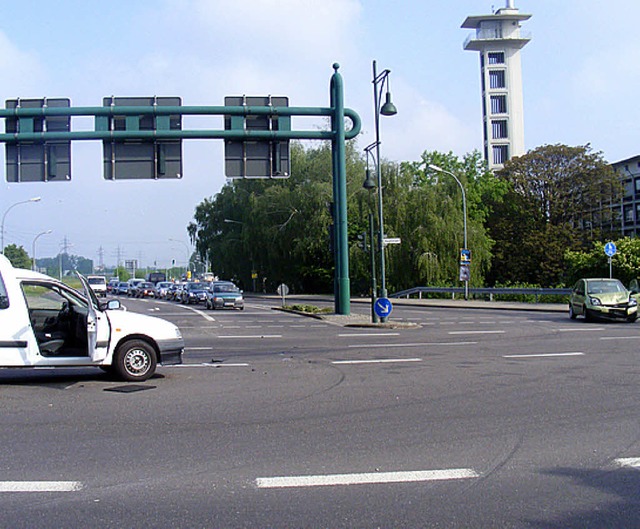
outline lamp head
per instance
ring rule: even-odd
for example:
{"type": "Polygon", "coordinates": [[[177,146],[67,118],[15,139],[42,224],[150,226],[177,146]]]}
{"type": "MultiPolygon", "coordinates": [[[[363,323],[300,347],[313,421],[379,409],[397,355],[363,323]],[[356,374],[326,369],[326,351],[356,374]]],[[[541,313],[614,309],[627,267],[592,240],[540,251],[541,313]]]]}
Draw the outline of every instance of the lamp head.
{"type": "Polygon", "coordinates": [[[367,167],[365,175],[366,174],[365,180],[362,187],[368,190],[371,190],[376,188],[376,182],[372,175],[370,171],[367,167]]]}
{"type": "Polygon", "coordinates": [[[392,116],[397,114],[397,110],[396,106],[392,103],[391,98],[391,94],[388,90],[386,93],[385,102],[381,108],[380,113],[385,116],[392,116]]]}

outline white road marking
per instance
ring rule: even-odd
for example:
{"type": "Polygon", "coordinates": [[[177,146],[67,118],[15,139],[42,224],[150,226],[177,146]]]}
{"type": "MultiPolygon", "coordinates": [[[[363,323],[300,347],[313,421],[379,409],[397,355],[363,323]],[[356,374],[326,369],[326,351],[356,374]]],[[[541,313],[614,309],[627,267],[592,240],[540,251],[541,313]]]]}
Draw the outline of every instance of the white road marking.
{"type": "Polygon", "coordinates": [[[341,334],[338,334],[338,337],[371,337],[392,336],[397,336],[400,334],[398,333],[345,333],[341,334]]]}
{"type": "Polygon", "coordinates": [[[617,336],[612,336],[610,337],[601,337],[598,339],[603,340],[638,340],[638,336],[621,336],[615,337],[617,336]]]}
{"type": "Polygon", "coordinates": [[[620,458],[615,460],[615,461],[618,465],[623,467],[640,468],[640,458],[620,458]]]}
{"type": "Polygon", "coordinates": [[[545,357],[553,357],[576,356],[582,356],[586,353],[580,352],[567,352],[565,353],[550,353],[528,354],[507,355],[503,355],[504,358],[524,358],[545,357]]]}
{"type": "Polygon", "coordinates": [[[333,361],[330,363],[335,364],[366,364],[389,363],[393,363],[416,362],[421,362],[423,359],[419,358],[395,359],[391,358],[391,359],[362,360],[353,360],[333,361]]]}
{"type": "Polygon", "coordinates": [[[247,367],[251,364],[245,363],[201,363],[197,364],[179,364],[167,366],[164,367],[171,368],[194,368],[207,367],[211,368],[211,367],[215,368],[222,367],[247,367]]]}
{"type": "Polygon", "coordinates": [[[82,490],[82,483],[75,481],[0,481],[0,492],[72,492],[82,490]]]}
{"type": "Polygon", "coordinates": [[[325,475],[257,478],[256,482],[257,488],[280,488],[303,487],[348,485],[373,484],[417,482],[476,478],[480,477],[478,473],[471,469],[458,469],[419,471],[395,472],[380,472],[370,473],[325,475]]]}
{"type": "Polygon", "coordinates": [[[475,330],[473,331],[449,331],[448,334],[451,335],[464,335],[485,334],[503,334],[507,331],[501,330],[475,330]]]}
{"type": "Polygon", "coordinates": [[[559,332],[582,332],[597,331],[601,331],[605,329],[602,327],[581,327],[583,328],[575,327],[571,327],[569,328],[561,328],[555,329],[559,332]]]}
{"type": "Polygon", "coordinates": [[[464,342],[445,342],[423,343],[415,343],[393,344],[368,344],[365,346],[361,345],[353,345],[355,344],[348,345],[348,348],[360,348],[364,347],[371,348],[388,348],[411,347],[418,347],[441,346],[458,346],[475,345],[479,342],[466,341],[464,342]]]}
{"type": "Polygon", "coordinates": [[[178,305],[178,307],[192,311],[197,314],[201,316],[206,320],[211,322],[216,321],[216,320],[201,310],[191,307],[187,305],[178,305]]]}
{"type": "Polygon", "coordinates": [[[219,339],[251,339],[272,338],[282,338],[282,335],[224,335],[222,336],[218,336],[219,339]]]}

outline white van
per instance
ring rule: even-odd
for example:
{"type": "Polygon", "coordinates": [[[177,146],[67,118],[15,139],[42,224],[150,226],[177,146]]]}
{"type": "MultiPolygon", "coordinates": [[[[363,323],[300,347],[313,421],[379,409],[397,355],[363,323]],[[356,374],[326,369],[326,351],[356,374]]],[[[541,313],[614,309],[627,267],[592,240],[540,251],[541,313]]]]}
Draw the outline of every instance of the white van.
{"type": "Polygon", "coordinates": [[[100,302],[84,277],[79,275],[83,285],[84,294],[51,277],[33,271],[14,268],[5,256],[0,255],[0,367],[54,367],[97,366],[113,372],[126,381],[144,381],[154,374],[157,364],[181,364],[184,342],[177,326],[159,318],[134,313],[123,310],[118,300],[100,302]]]}
{"type": "Polygon", "coordinates": [[[87,278],[89,284],[98,297],[106,297],[107,293],[107,286],[106,277],[99,275],[88,275],[87,278]]]}

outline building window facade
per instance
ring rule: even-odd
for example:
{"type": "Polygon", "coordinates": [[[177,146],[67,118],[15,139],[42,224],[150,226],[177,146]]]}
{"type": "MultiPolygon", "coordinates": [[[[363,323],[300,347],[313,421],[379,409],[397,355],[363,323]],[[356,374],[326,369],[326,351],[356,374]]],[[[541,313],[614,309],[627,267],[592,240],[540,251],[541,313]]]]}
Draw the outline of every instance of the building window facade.
{"type": "Polygon", "coordinates": [[[489,70],[489,85],[490,89],[506,88],[506,75],[505,70],[489,70]]]}
{"type": "Polygon", "coordinates": [[[488,55],[488,63],[491,64],[504,64],[505,62],[505,56],[504,52],[489,52],[488,55]]]}
{"type": "Polygon", "coordinates": [[[508,133],[507,120],[491,120],[492,130],[492,139],[503,139],[508,138],[508,133]]]}
{"type": "Polygon", "coordinates": [[[493,165],[501,165],[505,163],[508,159],[509,155],[508,145],[492,145],[493,165]]]}
{"type": "Polygon", "coordinates": [[[491,113],[494,114],[507,114],[507,99],[506,95],[490,95],[491,113]]]}

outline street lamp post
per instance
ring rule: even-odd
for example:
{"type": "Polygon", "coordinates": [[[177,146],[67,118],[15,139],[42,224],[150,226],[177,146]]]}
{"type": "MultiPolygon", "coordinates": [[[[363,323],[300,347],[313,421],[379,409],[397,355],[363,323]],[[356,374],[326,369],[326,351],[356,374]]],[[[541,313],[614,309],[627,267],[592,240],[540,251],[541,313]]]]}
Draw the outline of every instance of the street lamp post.
{"type": "MultiPolygon", "coordinates": [[[[466,195],[464,187],[459,179],[451,172],[447,170],[443,169],[436,165],[430,163],[429,168],[437,172],[443,173],[448,175],[452,177],[456,182],[460,188],[462,194],[463,212],[463,231],[464,229],[463,241],[464,249],[467,250],[468,248],[467,231],[467,218],[466,199],[466,195]]],[[[465,278],[465,300],[468,300],[469,281],[465,278]]]]}
{"type": "Polygon", "coordinates": [[[11,205],[5,212],[2,218],[2,222],[0,228],[0,235],[1,239],[0,246],[1,252],[4,256],[5,243],[4,245],[4,237],[5,229],[4,229],[6,217],[10,210],[17,206],[21,204],[25,204],[31,202],[39,202],[41,199],[41,197],[33,197],[27,200],[17,202],[11,205]]]}
{"type": "MultiPolygon", "coordinates": [[[[376,61],[374,60],[372,64],[373,70],[373,82],[375,138],[375,142],[364,150],[368,150],[375,148],[376,169],[378,193],[378,225],[379,229],[378,238],[378,245],[380,253],[380,290],[379,297],[383,298],[387,298],[386,279],[384,244],[384,225],[383,206],[382,183],[382,171],[380,157],[380,126],[379,128],[380,115],[388,116],[392,116],[396,114],[397,110],[395,106],[391,101],[391,95],[389,85],[389,78],[390,70],[386,69],[378,74],[376,61]],[[385,102],[381,107],[380,100],[386,83],[387,88],[385,102]]],[[[387,316],[381,318],[382,323],[386,321],[387,316]]]]}
{"type": "Polygon", "coordinates": [[[176,239],[171,238],[167,239],[172,242],[176,242],[181,244],[184,245],[186,252],[186,262],[185,275],[188,275],[190,258],[190,251],[188,246],[184,241],[176,239]]]}
{"type": "Polygon", "coordinates": [[[37,234],[33,240],[32,245],[32,270],[35,271],[36,269],[36,242],[38,238],[44,235],[52,233],[51,229],[44,231],[37,234]]]}
{"type": "MultiPolygon", "coordinates": [[[[375,250],[374,215],[372,211],[371,204],[369,204],[370,211],[368,215],[369,225],[369,247],[371,274],[371,315],[372,323],[379,323],[379,318],[375,311],[376,289],[377,291],[376,278],[375,250]]],[[[362,187],[370,191],[376,189],[376,182],[371,175],[369,168],[369,162],[370,150],[365,149],[367,157],[366,177],[362,187]]]]}

